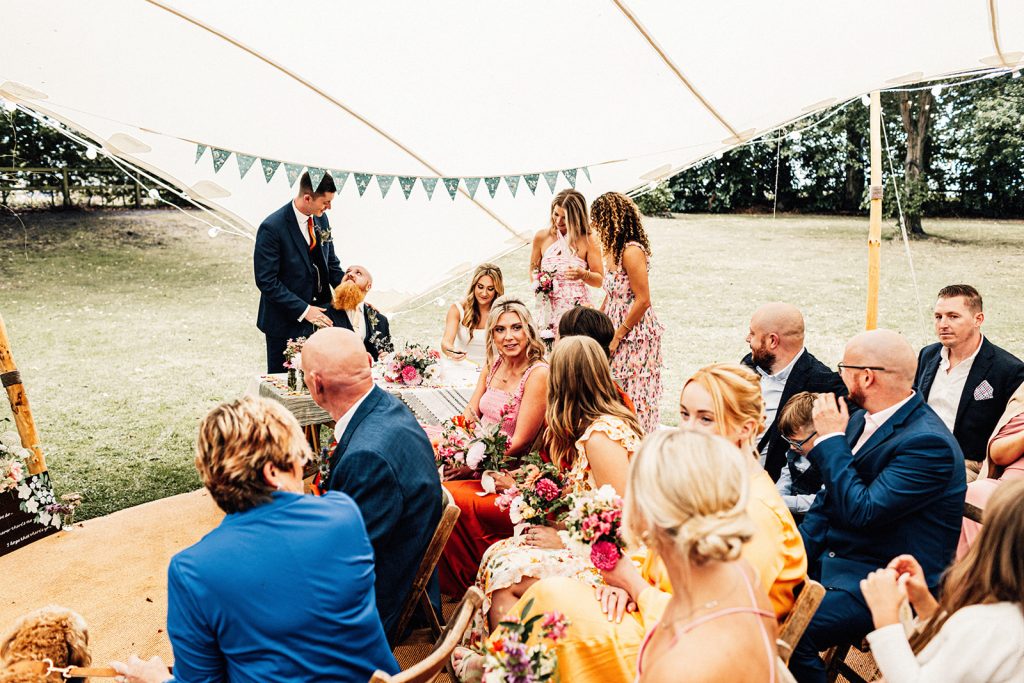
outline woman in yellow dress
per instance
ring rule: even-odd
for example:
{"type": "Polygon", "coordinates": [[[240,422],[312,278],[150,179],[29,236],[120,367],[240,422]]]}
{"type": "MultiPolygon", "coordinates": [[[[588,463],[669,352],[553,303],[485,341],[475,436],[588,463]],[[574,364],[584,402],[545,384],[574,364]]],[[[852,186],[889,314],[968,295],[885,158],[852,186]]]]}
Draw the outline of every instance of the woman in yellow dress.
{"type": "MultiPolygon", "coordinates": [[[[755,571],[761,588],[766,591],[779,621],[789,613],[795,600],[793,590],[806,577],[807,561],[802,540],[792,516],[766,472],[758,465],[755,443],[764,426],[764,406],[758,378],[750,369],[734,364],[714,364],[701,369],[685,383],[680,400],[681,428],[720,435],[749,455],[748,470],[750,491],[747,512],[754,523],[755,534],[743,547],[741,556],[755,571]]],[[[528,602],[533,601],[532,614],[560,610],[572,622],[565,638],[557,643],[559,673],[562,680],[586,683],[625,683],[635,680],[637,657],[645,633],[659,617],[656,599],[647,610],[638,611],[627,590],[605,584],[595,589],[589,584],[564,578],[549,578],[533,584],[510,611],[519,614],[528,602]]],[[[644,551],[637,555],[643,579],[661,592],[671,594],[672,586],[663,564],[654,554],[644,551]]]]}

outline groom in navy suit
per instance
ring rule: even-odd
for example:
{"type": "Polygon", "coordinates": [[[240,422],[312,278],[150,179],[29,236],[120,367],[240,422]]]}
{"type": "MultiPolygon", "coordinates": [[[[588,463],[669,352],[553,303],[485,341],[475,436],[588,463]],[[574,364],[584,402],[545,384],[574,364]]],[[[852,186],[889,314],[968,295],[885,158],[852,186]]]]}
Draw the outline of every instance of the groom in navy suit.
{"type": "Polygon", "coordinates": [[[901,554],[913,555],[922,567],[928,585],[934,591],[943,572],[952,559],[959,538],[966,487],[963,456],[956,440],[933,410],[912,389],[916,367],[915,352],[902,336],[890,330],[875,330],[859,334],[848,343],[839,370],[852,400],[865,408],[850,417],[844,400],[829,393],[817,395],[813,412],[815,429],[820,435],[807,457],[819,468],[826,489],[818,495],[800,527],[808,557],[808,574],[826,587],[827,593],[791,657],[790,670],[801,683],[825,681],[825,670],[818,653],[838,644],[857,643],[874,627],[860,588],[860,581],[901,554]]]}
{"type": "Polygon", "coordinates": [[[326,173],[314,191],[308,171],[300,177],[298,196],[264,220],[257,232],[253,257],[255,280],[260,292],[257,326],[266,336],[267,373],[283,373],[284,353],[288,339],[309,335],[318,327],[331,326],[331,320],[324,312],[332,297],[332,288],[340,283],[344,273],[336,255],[325,210],[330,209],[336,188],[333,178],[326,173]]]}
{"type": "MultiPolygon", "coordinates": [[[[305,380],[313,399],[336,420],[335,435],[338,444],[330,459],[325,489],[345,492],[358,503],[374,551],[376,604],[389,641],[394,645],[403,634],[393,632],[402,607],[442,512],[442,490],[431,443],[409,409],[398,399],[374,385],[371,374],[372,360],[360,338],[353,332],[335,327],[318,331],[305,344],[302,354],[305,380]]],[[[440,597],[436,573],[430,584],[431,600],[438,609],[440,597]]]]}

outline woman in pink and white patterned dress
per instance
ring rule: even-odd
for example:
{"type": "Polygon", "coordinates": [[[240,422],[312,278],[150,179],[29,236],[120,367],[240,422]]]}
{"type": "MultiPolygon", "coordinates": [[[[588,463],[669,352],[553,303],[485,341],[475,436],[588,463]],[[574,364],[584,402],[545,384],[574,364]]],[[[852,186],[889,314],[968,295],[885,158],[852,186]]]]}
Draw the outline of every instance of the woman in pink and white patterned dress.
{"type": "Polygon", "coordinates": [[[658,320],[651,305],[649,282],[650,259],[651,251],[638,208],[628,197],[618,193],[606,193],[596,199],[591,207],[590,222],[600,237],[604,253],[606,272],[604,279],[606,294],[602,309],[612,320],[617,329],[610,346],[612,375],[633,402],[645,434],[657,430],[660,420],[659,402],[662,394],[661,369],[663,365],[661,339],[664,329],[658,320]]]}
{"type": "Polygon", "coordinates": [[[567,311],[578,305],[592,305],[587,285],[600,287],[603,275],[600,247],[589,227],[586,201],[582,194],[569,188],[557,194],[551,204],[551,226],[536,233],[533,241],[530,265],[530,274],[537,296],[538,325],[542,338],[550,342],[555,338],[560,318],[567,311]],[[547,283],[545,288],[540,285],[541,278],[547,283]]]}

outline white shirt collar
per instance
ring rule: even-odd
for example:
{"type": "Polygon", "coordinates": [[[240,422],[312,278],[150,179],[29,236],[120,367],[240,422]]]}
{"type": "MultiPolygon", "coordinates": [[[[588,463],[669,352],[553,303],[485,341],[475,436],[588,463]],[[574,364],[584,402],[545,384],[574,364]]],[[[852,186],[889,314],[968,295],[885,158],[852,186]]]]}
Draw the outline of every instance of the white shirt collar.
{"type": "Polygon", "coordinates": [[[308,241],[308,234],[307,229],[309,216],[304,214],[297,209],[294,202],[291,202],[291,206],[296,217],[297,224],[302,230],[304,234],[306,234],[308,241]]]}
{"type": "Polygon", "coordinates": [[[805,347],[801,349],[786,367],[773,374],[769,374],[760,367],[756,367],[757,372],[764,378],[773,380],[784,383],[788,380],[788,377],[796,363],[805,351],[805,347]]]}
{"type": "Polygon", "coordinates": [[[899,410],[904,405],[915,396],[916,392],[912,391],[911,394],[901,401],[875,413],[868,413],[864,419],[870,420],[878,429],[899,410]]]}
{"type": "MultiPolygon", "coordinates": [[[[949,366],[949,349],[943,345],[940,350],[940,366],[949,366]]],[[[980,338],[976,350],[967,358],[960,362],[962,363],[972,363],[978,354],[984,341],[984,336],[980,334],[980,338]]]]}
{"type": "Polygon", "coordinates": [[[375,386],[371,385],[370,389],[351,406],[348,411],[337,420],[334,432],[336,442],[340,441],[353,417],[361,404],[373,390],[375,386]]]}

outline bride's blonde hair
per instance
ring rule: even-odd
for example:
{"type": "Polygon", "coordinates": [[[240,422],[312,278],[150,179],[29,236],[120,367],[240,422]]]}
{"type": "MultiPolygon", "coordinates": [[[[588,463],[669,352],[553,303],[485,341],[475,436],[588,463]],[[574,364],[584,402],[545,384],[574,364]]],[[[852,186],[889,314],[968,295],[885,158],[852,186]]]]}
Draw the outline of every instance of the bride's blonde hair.
{"type": "Polygon", "coordinates": [[[739,558],[743,544],[753,536],[755,528],[747,512],[749,492],[748,462],[739,449],[721,437],[685,430],[662,430],[648,436],[633,460],[629,475],[624,505],[624,526],[629,543],[643,542],[662,555],[672,551],[679,557],[697,565],[712,561],[730,561],[739,558]]]}
{"type": "Polygon", "coordinates": [[[576,246],[579,239],[590,234],[590,227],[586,199],[581,193],[573,189],[565,189],[557,194],[552,201],[550,211],[550,229],[555,230],[554,213],[555,207],[561,207],[566,213],[566,239],[572,252],[576,253],[576,246]]]}

